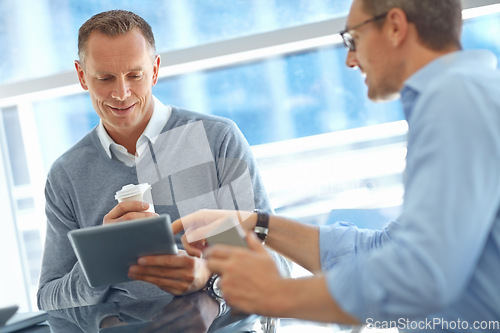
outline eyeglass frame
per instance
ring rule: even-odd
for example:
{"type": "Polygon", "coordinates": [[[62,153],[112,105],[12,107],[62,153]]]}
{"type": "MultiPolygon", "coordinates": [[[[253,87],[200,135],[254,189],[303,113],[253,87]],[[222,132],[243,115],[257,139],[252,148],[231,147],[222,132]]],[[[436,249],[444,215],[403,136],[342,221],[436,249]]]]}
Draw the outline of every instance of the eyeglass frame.
{"type": "Polygon", "coordinates": [[[376,21],[385,18],[389,12],[385,12],[385,13],[377,15],[356,25],[352,28],[346,29],[340,32],[339,33],[342,38],[345,47],[351,51],[354,52],[356,51],[356,47],[353,36],[352,36],[351,32],[368,23],[376,21]]]}

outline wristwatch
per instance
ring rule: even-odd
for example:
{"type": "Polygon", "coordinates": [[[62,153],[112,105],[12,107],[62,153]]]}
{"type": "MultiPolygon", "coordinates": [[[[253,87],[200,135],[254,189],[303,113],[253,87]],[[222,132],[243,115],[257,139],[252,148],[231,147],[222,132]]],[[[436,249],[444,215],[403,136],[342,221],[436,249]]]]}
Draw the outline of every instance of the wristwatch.
{"type": "Polygon", "coordinates": [[[217,274],[213,274],[207,283],[204,289],[210,296],[218,302],[219,306],[219,312],[218,316],[220,316],[226,312],[227,308],[226,302],[223,298],[223,293],[218,284],[220,280],[220,276],[217,274]]]}
{"type": "Polygon", "coordinates": [[[207,283],[206,288],[205,288],[212,297],[218,300],[222,300],[223,298],[223,293],[218,284],[220,280],[220,276],[217,274],[213,274],[207,283]]]}
{"type": "Polygon", "coordinates": [[[257,222],[254,231],[259,239],[261,240],[263,244],[265,243],[268,233],[269,218],[269,214],[261,210],[255,208],[254,212],[257,213],[257,222]]]}

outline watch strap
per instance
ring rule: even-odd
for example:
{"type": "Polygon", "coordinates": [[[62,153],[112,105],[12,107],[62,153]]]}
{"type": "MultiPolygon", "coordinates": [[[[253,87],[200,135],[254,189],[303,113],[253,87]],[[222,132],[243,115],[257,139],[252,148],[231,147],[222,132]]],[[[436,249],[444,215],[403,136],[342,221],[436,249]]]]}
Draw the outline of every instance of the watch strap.
{"type": "Polygon", "coordinates": [[[257,209],[253,211],[257,213],[257,222],[254,231],[259,239],[264,243],[266,239],[268,234],[269,218],[269,214],[260,210],[257,209]]]}

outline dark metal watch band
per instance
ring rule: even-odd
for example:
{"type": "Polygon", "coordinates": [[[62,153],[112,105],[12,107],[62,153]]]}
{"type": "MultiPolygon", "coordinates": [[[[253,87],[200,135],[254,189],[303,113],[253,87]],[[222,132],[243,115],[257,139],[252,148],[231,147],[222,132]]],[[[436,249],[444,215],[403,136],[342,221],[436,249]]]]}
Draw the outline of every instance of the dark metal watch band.
{"type": "Polygon", "coordinates": [[[267,237],[268,233],[269,218],[269,214],[260,210],[256,209],[253,211],[257,213],[257,222],[254,231],[259,239],[264,243],[267,237]]]}

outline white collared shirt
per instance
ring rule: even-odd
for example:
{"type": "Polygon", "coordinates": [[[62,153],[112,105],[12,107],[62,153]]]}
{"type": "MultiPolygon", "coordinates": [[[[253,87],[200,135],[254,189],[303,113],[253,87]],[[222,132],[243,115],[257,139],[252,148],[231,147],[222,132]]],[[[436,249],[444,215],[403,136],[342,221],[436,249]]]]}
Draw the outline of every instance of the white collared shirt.
{"type": "Polygon", "coordinates": [[[152,143],[154,143],[169,119],[172,111],[171,106],[166,106],[153,96],[154,108],[153,113],[149,122],[136,144],[136,155],[130,154],[125,147],[115,142],[109,135],[103,125],[101,120],[97,130],[99,139],[104,149],[110,158],[116,159],[128,166],[133,166],[138,158],[140,158],[143,151],[147,146],[148,139],[152,143]]]}

